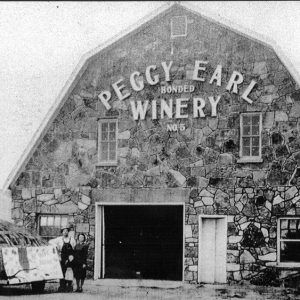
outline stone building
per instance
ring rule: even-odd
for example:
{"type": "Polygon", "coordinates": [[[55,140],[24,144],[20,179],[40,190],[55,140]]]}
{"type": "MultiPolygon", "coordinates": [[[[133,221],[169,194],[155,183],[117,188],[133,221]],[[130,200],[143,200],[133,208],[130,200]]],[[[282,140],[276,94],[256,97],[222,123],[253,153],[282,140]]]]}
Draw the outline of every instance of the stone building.
{"type": "Polygon", "coordinates": [[[279,270],[282,277],[287,271],[296,272],[300,264],[300,171],[300,101],[299,78],[283,56],[267,43],[237,29],[204,16],[185,5],[174,4],[163,7],[144,19],[134,28],[84,56],[53,108],[8,180],[12,194],[12,219],[18,224],[49,238],[59,234],[60,227],[71,222],[75,235],[82,232],[88,235],[90,244],[88,274],[95,278],[143,278],[177,280],[192,282],[223,282],[255,279],[271,269],[279,270]]]}

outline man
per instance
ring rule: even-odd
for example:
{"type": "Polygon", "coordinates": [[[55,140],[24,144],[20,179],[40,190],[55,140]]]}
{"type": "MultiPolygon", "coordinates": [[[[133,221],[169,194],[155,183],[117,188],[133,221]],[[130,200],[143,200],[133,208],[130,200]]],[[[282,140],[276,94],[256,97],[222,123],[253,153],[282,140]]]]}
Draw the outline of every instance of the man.
{"type": "Polygon", "coordinates": [[[66,227],[61,229],[61,231],[62,235],[54,239],[49,240],[49,244],[56,246],[59,255],[62,271],[64,278],[60,280],[60,284],[59,291],[72,291],[72,281],[66,280],[65,281],[65,276],[67,268],[71,267],[73,259],[74,259],[73,252],[74,246],[75,248],[76,243],[75,239],[73,237],[69,236],[70,227],[66,227]]]}

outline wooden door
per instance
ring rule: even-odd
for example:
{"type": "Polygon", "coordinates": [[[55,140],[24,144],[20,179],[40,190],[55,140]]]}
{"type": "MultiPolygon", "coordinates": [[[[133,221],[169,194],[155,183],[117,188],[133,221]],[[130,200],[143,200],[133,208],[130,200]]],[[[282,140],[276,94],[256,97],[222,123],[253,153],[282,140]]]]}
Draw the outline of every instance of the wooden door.
{"type": "Polygon", "coordinates": [[[226,283],[226,248],[227,235],[226,222],[225,218],[209,218],[201,217],[199,225],[199,255],[198,276],[199,282],[210,283],[226,283]]]}

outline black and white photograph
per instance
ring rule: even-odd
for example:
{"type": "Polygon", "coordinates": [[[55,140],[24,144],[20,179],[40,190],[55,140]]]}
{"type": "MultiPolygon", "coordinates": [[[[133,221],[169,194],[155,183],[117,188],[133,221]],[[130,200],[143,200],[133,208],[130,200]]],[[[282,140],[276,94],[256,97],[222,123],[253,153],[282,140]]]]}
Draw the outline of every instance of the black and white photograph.
{"type": "Polygon", "coordinates": [[[0,299],[66,300],[109,299],[204,299],[286,300],[300,299],[300,17],[300,1],[61,1],[37,2],[7,1],[0,3],[0,299]]]}

